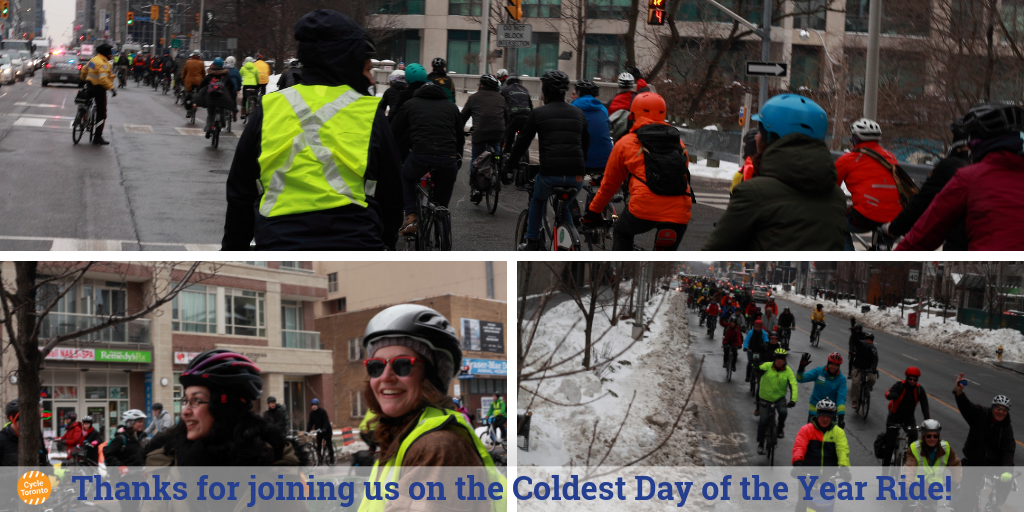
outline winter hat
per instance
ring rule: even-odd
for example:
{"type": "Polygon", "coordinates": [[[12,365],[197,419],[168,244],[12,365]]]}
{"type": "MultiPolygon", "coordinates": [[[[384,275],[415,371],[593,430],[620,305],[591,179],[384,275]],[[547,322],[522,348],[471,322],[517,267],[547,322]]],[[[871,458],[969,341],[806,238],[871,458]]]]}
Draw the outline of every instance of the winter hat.
{"type": "Polygon", "coordinates": [[[428,364],[426,377],[443,392],[447,392],[454,370],[452,360],[447,357],[435,357],[434,350],[424,341],[408,336],[385,336],[376,339],[369,343],[366,348],[367,356],[372,358],[379,349],[391,346],[402,346],[410,349],[423,358],[428,364]]]}
{"type": "Polygon", "coordinates": [[[212,62],[212,67],[217,68],[223,68],[224,64],[224,60],[222,58],[218,57],[219,58],[215,58],[212,62]]]}

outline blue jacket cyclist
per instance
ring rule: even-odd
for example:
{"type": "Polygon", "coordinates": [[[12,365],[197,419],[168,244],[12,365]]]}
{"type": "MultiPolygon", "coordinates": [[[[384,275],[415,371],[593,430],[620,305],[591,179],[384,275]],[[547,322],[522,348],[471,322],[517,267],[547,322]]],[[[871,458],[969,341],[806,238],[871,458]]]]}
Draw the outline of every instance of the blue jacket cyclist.
{"type": "Polygon", "coordinates": [[[248,250],[253,239],[257,250],[380,250],[394,245],[402,218],[400,171],[397,148],[384,114],[378,112],[379,99],[372,94],[371,60],[376,48],[364,29],[342,13],[321,8],[307,14],[296,24],[297,55],[303,66],[303,84],[261,97],[259,107],[251,114],[237,147],[227,183],[228,204],[222,250],[248,250]]]}
{"type": "Polygon", "coordinates": [[[796,376],[798,383],[813,382],[815,383],[810,399],[808,422],[812,421],[817,414],[816,404],[826,398],[837,405],[838,422],[839,428],[845,428],[845,405],[847,393],[847,385],[845,376],[840,371],[843,360],[842,356],[838,352],[834,352],[828,356],[827,365],[804,372],[811,361],[810,354],[804,354],[801,359],[796,376]]]}

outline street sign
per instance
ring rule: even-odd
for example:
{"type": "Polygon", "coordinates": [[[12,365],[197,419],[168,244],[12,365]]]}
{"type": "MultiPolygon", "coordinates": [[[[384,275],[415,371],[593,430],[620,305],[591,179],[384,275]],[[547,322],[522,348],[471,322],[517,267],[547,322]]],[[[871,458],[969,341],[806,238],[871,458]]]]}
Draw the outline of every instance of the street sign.
{"type": "Polygon", "coordinates": [[[497,33],[497,47],[528,47],[532,46],[532,25],[528,24],[498,24],[497,33]]]}
{"type": "Polygon", "coordinates": [[[748,61],[746,64],[746,76],[763,76],[782,77],[787,76],[787,63],[759,62],[748,61]]]}
{"type": "Polygon", "coordinates": [[[182,42],[180,39],[173,39],[171,42],[171,48],[181,48],[182,42]]]}
{"type": "Polygon", "coordinates": [[[92,55],[94,51],[94,46],[90,44],[83,44],[80,49],[82,55],[92,55]]]}
{"type": "Polygon", "coordinates": [[[226,38],[226,46],[228,50],[236,50],[238,47],[238,38],[226,38]]]}
{"type": "Polygon", "coordinates": [[[922,298],[924,298],[928,297],[928,293],[927,289],[922,287],[923,288],[918,288],[917,293],[917,297],[922,298]]]}
{"type": "Polygon", "coordinates": [[[919,277],[920,271],[918,270],[910,270],[909,273],[909,279],[908,277],[909,282],[917,282],[919,281],[919,277]]]}

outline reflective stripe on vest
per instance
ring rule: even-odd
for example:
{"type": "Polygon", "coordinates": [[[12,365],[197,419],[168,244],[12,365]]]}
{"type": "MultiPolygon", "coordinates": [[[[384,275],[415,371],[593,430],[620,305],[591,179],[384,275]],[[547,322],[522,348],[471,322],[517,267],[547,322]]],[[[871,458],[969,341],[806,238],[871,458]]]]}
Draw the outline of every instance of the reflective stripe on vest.
{"type": "Polygon", "coordinates": [[[352,204],[367,207],[366,198],[374,195],[376,181],[365,179],[372,126],[380,98],[361,95],[348,86],[335,87],[321,86],[296,86],[262,97],[263,121],[259,162],[261,171],[258,185],[264,193],[260,203],[260,215],[271,217],[325,210],[352,204]]]}
{"type": "MultiPolygon", "coordinates": [[[[417,424],[402,441],[396,456],[382,466],[378,460],[374,465],[368,482],[381,482],[382,486],[388,482],[397,482],[405,454],[417,439],[431,432],[437,431],[455,423],[466,429],[485,467],[492,482],[500,482],[503,488],[507,489],[507,483],[505,477],[496,470],[494,463],[487,450],[464,417],[461,413],[447,409],[443,410],[428,406],[421,415],[417,424]]],[[[382,499],[374,500],[363,497],[357,512],[384,512],[387,501],[382,499]]],[[[492,501],[490,507],[492,512],[506,512],[507,506],[507,493],[502,493],[502,500],[492,501]]]]}
{"type": "Polygon", "coordinates": [[[936,457],[936,461],[934,466],[928,463],[928,457],[922,456],[921,451],[922,440],[918,440],[911,444],[910,448],[912,454],[918,462],[918,468],[922,468],[922,472],[925,477],[926,484],[940,481],[948,461],[950,452],[948,442],[941,440],[941,445],[945,453],[943,457],[936,457]]]}

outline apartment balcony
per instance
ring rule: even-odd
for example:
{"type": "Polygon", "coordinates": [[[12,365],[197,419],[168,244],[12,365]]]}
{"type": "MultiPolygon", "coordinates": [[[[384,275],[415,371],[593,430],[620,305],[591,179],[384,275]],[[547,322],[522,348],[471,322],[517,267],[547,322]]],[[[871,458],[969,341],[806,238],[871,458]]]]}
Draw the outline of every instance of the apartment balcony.
{"type": "Polygon", "coordinates": [[[286,348],[306,349],[315,350],[321,350],[320,336],[320,332],[290,330],[282,329],[282,346],[286,348]]]}
{"type": "MultiPolygon", "coordinates": [[[[107,321],[108,317],[73,313],[51,313],[42,319],[39,338],[45,340],[68,334],[99,325],[107,321]]],[[[136,319],[78,338],[76,340],[94,342],[117,342],[147,344],[151,343],[149,319],[136,319]]]]}

